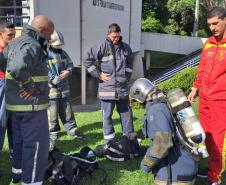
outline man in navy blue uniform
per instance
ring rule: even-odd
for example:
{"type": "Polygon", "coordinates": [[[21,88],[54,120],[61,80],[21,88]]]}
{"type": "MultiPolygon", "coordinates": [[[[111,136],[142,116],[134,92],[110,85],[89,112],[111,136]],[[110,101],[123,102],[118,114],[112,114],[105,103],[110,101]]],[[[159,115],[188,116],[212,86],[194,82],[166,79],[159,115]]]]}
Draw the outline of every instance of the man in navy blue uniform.
{"type": "Polygon", "coordinates": [[[128,44],[122,41],[121,32],[120,26],[114,23],[109,26],[107,35],[106,39],[103,43],[95,45],[87,54],[83,62],[84,65],[92,76],[100,79],[98,93],[99,91],[99,97],[101,100],[101,104],[103,119],[104,138],[106,142],[116,137],[115,136],[115,131],[113,126],[112,117],[114,107],[117,106],[117,110],[120,116],[123,134],[130,132],[134,132],[133,124],[132,111],[131,107],[129,105],[130,102],[129,99],[127,86],[132,74],[134,60],[132,51],[128,44]],[[93,63],[98,60],[100,64],[100,70],[93,63]]]}
{"type": "Polygon", "coordinates": [[[151,82],[144,78],[140,78],[134,82],[130,90],[130,95],[132,99],[139,102],[146,107],[147,111],[143,119],[143,128],[142,130],[145,137],[149,137],[151,141],[151,144],[147,151],[145,156],[141,163],[141,168],[147,173],[151,172],[154,176],[154,181],[155,185],[169,185],[173,184],[177,185],[181,184],[186,185],[194,185],[198,169],[198,165],[197,161],[193,159],[192,154],[184,149],[184,148],[175,135],[175,130],[171,114],[168,107],[167,108],[166,100],[162,91],[162,90],[152,84],[151,82]]]}
{"type": "Polygon", "coordinates": [[[26,25],[24,26],[20,37],[11,41],[5,49],[0,53],[0,69],[4,70],[6,66],[5,79],[6,77],[5,95],[6,109],[11,111],[12,115],[13,135],[13,152],[12,179],[10,185],[29,185],[41,185],[43,181],[48,160],[49,148],[49,139],[48,126],[47,109],[49,106],[49,100],[48,71],[46,63],[47,57],[48,43],[54,30],[54,24],[50,19],[43,15],[38,15],[32,20],[31,25],[26,25]]]}

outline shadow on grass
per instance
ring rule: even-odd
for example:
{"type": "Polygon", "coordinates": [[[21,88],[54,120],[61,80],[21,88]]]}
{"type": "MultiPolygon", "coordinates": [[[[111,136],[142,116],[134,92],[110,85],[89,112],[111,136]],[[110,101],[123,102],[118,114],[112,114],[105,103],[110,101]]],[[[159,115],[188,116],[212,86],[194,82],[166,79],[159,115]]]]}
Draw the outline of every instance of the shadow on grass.
{"type": "Polygon", "coordinates": [[[6,185],[10,183],[11,179],[12,159],[11,159],[8,151],[8,147],[7,146],[7,150],[3,150],[0,157],[0,171],[3,172],[3,176],[0,177],[0,184],[2,185],[6,185]]]}
{"type": "MultiPolygon", "coordinates": [[[[102,121],[100,122],[95,122],[91,124],[84,125],[80,124],[78,127],[79,132],[83,133],[85,136],[84,138],[78,139],[80,138],[68,137],[66,132],[61,123],[61,129],[60,136],[56,143],[58,145],[59,145],[62,152],[66,152],[67,153],[72,152],[81,148],[85,146],[94,145],[96,144],[96,146],[101,144],[105,144],[105,141],[103,135],[103,125],[102,121]],[[74,141],[70,142],[68,142],[72,140],[74,141]]],[[[113,121],[114,127],[116,131],[115,136],[117,138],[121,137],[123,135],[121,127],[120,119],[114,119],[113,121]]],[[[137,130],[135,130],[138,134],[139,137],[143,137],[141,129],[137,130]]],[[[134,121],[138,119],[136,118],[134,118],[134,121]]],[[[96,148],[91,148],[94,149],[96,148]]]]}
{"type": "MultiPolygon", "coordinates": [[[[89,122],[83,123],[77,115],[78,119],[76,119],[78,123],[78,129],[81,133],[85,134],[85,137],[81,139],[69,137],[68,136],[61,123],[61,130],[60,136],[56,143],[57,147],[59,148],[61,152],[67,155],[79,152],[83,147],[87,146],[94,150],[96,146],[101,144],[105,144],[105,141],[103,137],[103,126],[101,118],[95,119],[90,118],[89,122]],[[91,122],[95,120],[95,122],[91,122]]],[[[136,178],[137,180],[134,179],[136,175],[137,177],[141,172],[140,167],[140,163],[142,159],[141,157],[122,162],[118,162],[112,161],[104,157],[98,159],[98,165],[106,171],[108,175],[105,184],[111,185],[122,184],[127,184],[127,182],[123,182],[124,180],[124,176],[130,174],[131,178],[135,180],[134,185],[139,183],[135,181],[139,180],[139,177],[136,178]]],[[[96,181],[90,178],[89,175],[85,176],[80,182],[79,184],[83,185],[92,184],[100,184],[99,180],[103,176],[103,172],[99,171],[101,172],[95,177],[96,181]]],[[[116,133],[116,138],[122,137],[122,132],[120,118],[113,118],[113,122],[116,133]]],[[[142,129],[142,124],[134,126],[135,130],[138,134],[138,138],[142,136],[141,127],[142,129]]],[[[46,179],[44,184],[49,184],[46,179]]],[[[136,117],[134,117],[134,121],[138,121],[136,117]]],[[[131,185],[131,180],[129,181],[131,185]]]]}

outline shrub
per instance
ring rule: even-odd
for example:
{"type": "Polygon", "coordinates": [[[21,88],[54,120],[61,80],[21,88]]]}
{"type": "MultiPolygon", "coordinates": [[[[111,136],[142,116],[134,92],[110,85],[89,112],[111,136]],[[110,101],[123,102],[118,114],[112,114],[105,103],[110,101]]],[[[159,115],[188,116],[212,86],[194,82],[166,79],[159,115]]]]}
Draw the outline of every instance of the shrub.
{"type": "Polygon", "coordinates": [[[188,68],[185,70],[175,75],[174,77],[167,81],[163,82],[159,84],[157,84],[157,86],[162,87],[165,94],[171,90],[175,88],[181,88],[187,96],[190,92],[190,90],[193,85],[193,83],[196,78],[197,67],[192,67],[194,68],[188,68]]]}
{"type": "Polygon", "coordinates": [[[143,109],[145,108],[138,102],[133,102],[133,106],[131,106],[132,108],[132,110],[143,109]]]}
{"type": "MultiPolygon", "coordinates": [[[[162,87],[163,89],[164,94],[168,93],[171,90],[175,88],[181,88],[185,93],[188,97],[188,95],[190,92],[190,90],[193,85],[193,81],[196,79],[197,67],[192,67],[194,68],[188,68],[185,70],[179,73],[169,80],[156,85],[159,87],[162,87]]],[[[141,103],[137,102],[134,102],[132,108],[134,110],[140,109],[144,109],[144,107],[139,104],[141,103]]],[[[115,110],[117,110],[116,105],[114,109],[115,110]]]]}
{"type": "MultiPolygon", "coordinates": [[[[145,108],[141,105],[140,104],[139,102],[132,102],[134,103],[130,103],[130,105],[133,111],[134,110],[143,109],[145,108]]],[[[117,109],[116,104],[113,110],[116,111],[117,111],[117,109]]],[[[131,101],[131,97],[129,96],[130,101],[131,101]]]]}

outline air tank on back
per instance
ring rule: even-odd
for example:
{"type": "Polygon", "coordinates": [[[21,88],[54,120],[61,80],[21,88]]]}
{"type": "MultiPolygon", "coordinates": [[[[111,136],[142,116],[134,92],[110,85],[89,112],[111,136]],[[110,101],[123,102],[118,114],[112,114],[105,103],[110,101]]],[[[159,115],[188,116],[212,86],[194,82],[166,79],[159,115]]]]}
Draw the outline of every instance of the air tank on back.
{"type": "Polygon", "coordinates": [[[173,115],[176,116],[177,119],[184,134],[190,143],[196,144],[200,144],[204,142],[206,137],[205,133],[198,119],[195,114],[191,105],[187,98],[182,89],[179,88],[175,88],[167,93],[167,98],[172,108],[173,115]]]}

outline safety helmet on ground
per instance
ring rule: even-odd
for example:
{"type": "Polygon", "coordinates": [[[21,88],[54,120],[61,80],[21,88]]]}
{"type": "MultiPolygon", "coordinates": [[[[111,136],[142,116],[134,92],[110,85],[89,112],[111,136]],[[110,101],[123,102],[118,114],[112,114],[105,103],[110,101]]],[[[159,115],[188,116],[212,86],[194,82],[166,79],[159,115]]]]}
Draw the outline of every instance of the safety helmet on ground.
{"type": "Polygon", "coordinates": [[[148,93],[152,91],[155,87],[155,85],[150,82],[150,81],[145,78],[140,78],[136,80],[133,84],[130,89],[130,93],[131,99],[133,99],[141,103],[144,103],[147,97],[148,93]]]}
{"type": "Polygon", "coordinates": [[[51,36],[51,40],[49,42],[52,47],[52,48],[57,49],[62,49],[65,45],[64,39],[63,35],[59,32],[54,30],[53,34],[51,36]]]}

